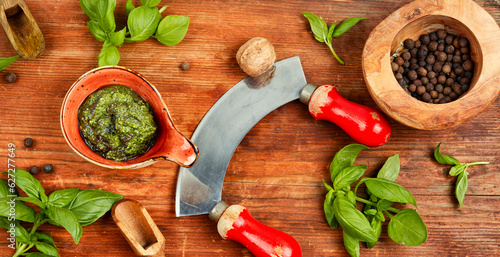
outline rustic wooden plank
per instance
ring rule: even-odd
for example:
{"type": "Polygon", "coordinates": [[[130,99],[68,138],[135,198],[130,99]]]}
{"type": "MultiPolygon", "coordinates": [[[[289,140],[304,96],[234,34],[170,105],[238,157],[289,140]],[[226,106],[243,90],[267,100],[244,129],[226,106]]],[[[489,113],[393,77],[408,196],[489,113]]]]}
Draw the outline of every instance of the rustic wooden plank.
{"type": "MultiPolygon", "coordinates": [[[[262,36],[273,42],[279,59],[299,55],[308,81],[317,84],[337,84],[343,97],[376,108],[367,91],[362,75],[361,58],[364,43],[373,28],[391,13],[409,2],[392,0],[334,1],[315,0],[235,1],[174,1],[161,1],[169,6],[166,13],[191,16],[191,25],[186,38],[179,46],[167,47],[151,39],[141,43],[127,44],[120,48],[121,64],[142,74],[159,89],[179,130],[189,137],[214,102],[245,75],[238,67],[234,57],[239,46],[251,37],[262,36]],[[328,23],[354,16],[369,17],[349,32],[334,41],[336,51],[348,64],[342,67],[334,59],[326,46],[315,41],[301,11],[313,12],[323,17],[328,23]],[[185,60],[192,65],[187,72],[178,67],[185,60]]],[[[96,41],[86,27],[87,18],[76,1],[64,0],[55,1],[27,0],[28,5],[44,36],[46,44],[45,52],[35,60],[19,60],[0,74],[0,166],[7,167],[7,143],[16,143],[16,165],[20,168],[51,163],[56,167],[54,173],[37,175],[49,193],[64,188],[92,188],[112,191],[142,202],[166,238],[167,256],[252,256],[250,252],[237,243],[223,240],[218,236],[215,226],[206,216],[176,218],[173,210],[178,166],[172,163],[162,162],[137,170],[118,171],[101,168],[87,162],[71,151],[61,133],[59,122],[60,107],[67,90],[80,75],[96,66],[101,43],[96,41]],[[22,148],[22,140],[28,136],[36,140],[33,149],[22,148]],[[8,84],[3,77],[8,72],[14,72],[18,77],[16,83],[8,84]]],[[[429,240],[419,247],[405,247],[389,239],[385,222],[380,240],[374,249],[360,248],[363,256],[500,256],[500,192],[499,183],[500,129],[498,98],[486,111],[464,125],[441,131],[423,131],[412,129],[392,121],[393,136],[385,146],[361,152],[356,164],[368,164],[367,176],[374,176],[387,157],[399,153],[401,160],[401,174],[397,181],[409,189],[416,198],[420,213],[429,230],[429,240]],[[433,148],[442,141],[442,151],[464,162],[485,160],[491,165],[470,167],[469,187],[463,208],[459,208],[453,193],[455,178],[446,175],[449,166],[437,164],[432,157],[433,148]]],[[[348,256],[343,246],[341,230],[331,230],[325,221],[322,208],[325,192],[322,180],[329,177],[328,166],[335,152],[353,141],[335,125],[314,119],[307,113],[307,107],[296,101],[273,111],[253,128],[238,147],[228,168],[222,198],[228,202],[245,204],[259,221],[289,233],[300,242],[305,256],[348,256]]],[[[62,256],[133,256],[132,251],[108,215],[85,228],[81,242],[76,246],[65,229],[45,224],[40,230],[52,234],[62,256]]],[[[496,0],[474,1],[484,8],[500,23],[500,6],[496,0]]],[[[0,57],[16,55],[2,30],[0,34],[0,57]]],[[[119,29],[125,25],[124,1],[120,0],[115,12],[119,29]]],[[[7,256],[6,237],[0,236],[1,256],[7,256]]]]}

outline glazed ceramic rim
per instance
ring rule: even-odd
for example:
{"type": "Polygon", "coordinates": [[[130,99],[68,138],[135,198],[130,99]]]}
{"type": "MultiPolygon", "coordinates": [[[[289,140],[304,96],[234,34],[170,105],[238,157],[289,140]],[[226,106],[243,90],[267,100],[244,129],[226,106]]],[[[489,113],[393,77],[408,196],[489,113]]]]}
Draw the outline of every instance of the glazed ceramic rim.
{"type": "MultiPolygon", "coordinates": [[[[85,73],[78,78],[69,89],[66,94],[63,101],[60,114],[60,122],[61,130],[67,143],[73,151],[86,160],[92,163],[101,167],[112,169],[135,169],[145,167],[157,162],[164,158],[158,157],[148,159],[142,162],[128,165],[124,166],[117,166],[107,165],[100,162],[94,160],[88,157],[79,151],[72,143],[68,136],[63,122],[65,115],[65,107],[68,101],[69,96],[80,82],[89,75],[97,71],[107,69],[116,69],[125,71],[134,74],[140,78],[154,90],[162,104],[166,106],[160,94],[156,88],[140,74],[128,68],[121,66],[104,66],[95,68],[85,73]]],[[[169,117],[170,115],[169,110],[165,108],[169,117]]],[[[94,92],[94,91],[87,93],[87,96],[94,92]]]]}
{"type": "Polygon", "coordinates": [[[491,43],[493,37],[500,38],[500,31],[495,21],[487,12],[471,0],[417,0],[406,5],[399,9],[384,20],[372,31],[364,47],[362,59],[364,78],[369,92],[376,103],[388,116],[403,124],[417,129],[430,130],[444,129],[461,124],[477,116],[489,106],[497,97],[500,93],[500,89],[497,85],[500,72],[499,68],[488,67],[488,63],[498,62],[500,58],[500,45],[491,43]],[[391,47],[395,38],[407,25],[430,16],[443,16],[457,21],[467,29],[471,31],[476,38],[482,57],[482,63],[476,63],[480,68],[476,75],[480,75],[468,91],[457,100],[444,104],[438,104],[434,105],[417,100],[404,92],[393,76],[390,64],[391,47]],[[407,104],[401,104],[392,100],[396,98],[402,98],[407,99],[407,104]],[[471,13],[484,18],[481,22],[470,18],[471,13]],[[489,32],[490,39],[482,35],[478,35],[477,31],[489,32]],[[465,8],[466,12],[452,12],[458,6],[465,8]],[[484,54],[484,49],[489,49],[488,55],[484,54]],[[388,82],[387,73],[393,77],[388,82]],[[380,47],[380,51],[374,51],[375,47],[380,47]],[[479,96],[483,96],[482,101],[478,101],[479,96]]]}

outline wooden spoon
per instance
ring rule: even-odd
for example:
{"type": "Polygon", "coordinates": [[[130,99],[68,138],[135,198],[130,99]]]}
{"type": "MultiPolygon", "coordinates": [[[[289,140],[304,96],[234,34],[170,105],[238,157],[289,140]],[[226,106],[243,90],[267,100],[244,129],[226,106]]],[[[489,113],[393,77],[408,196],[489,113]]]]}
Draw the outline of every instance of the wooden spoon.
{"type": "Polygon", "coordinates": [[[30,12],[27,6],[23,0],[0,0],[0,21],[14,49],[24,58],[29,59],[33,59],[41,55],[45,48],[45,44],[43,36],[36,22],[30,12]]]}
{"type": "Polygon", "coordinates": [[[115,203],[112,210],[112,216],[114,221],[117,225],[136,254],[138,256],[146,256],[161,257],[165,256],[164,248],[165,246],[165,239],[147,211],[142,204],[134,200],[126,199],[115,203]]]}

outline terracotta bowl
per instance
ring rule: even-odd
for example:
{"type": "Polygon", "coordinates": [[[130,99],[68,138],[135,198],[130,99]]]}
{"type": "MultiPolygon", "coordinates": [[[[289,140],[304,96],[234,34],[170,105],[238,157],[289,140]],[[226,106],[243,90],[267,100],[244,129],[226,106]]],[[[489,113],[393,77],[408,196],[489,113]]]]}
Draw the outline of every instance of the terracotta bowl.
{"type": "Polygon", "coordinates": [[[372,31],[365,45],[362,58],[364,77],[371,96],[383,111],[398,122],[417,129],[432,130],[444,129],[461,124],[475,117],[488,107],[500,93],[500,30],[494,19],[482,8],[471,0],[417,0],[399,9],[384,20],[372,31]],[[474,74],[468,91],[456,100],[445,104],[429,104],[416,99],[407,94],[396,80],[391,69],[391,63],[390,56],[406,38],[417,40],[421,34],[433,32],[439,29],[443,29],[450,33],[466,37],[470,43],[471,57],[475,64],[474,74]]]}
{"type": "Polygon", "coordinates": [[[189,167],[193,165],[197,158],[198,154],[198,148],[188,139],[181,134],[174,126],[167,108],[156,88],[138,73],[123,67],[110,66],[93,69],[81,76],[72,86],[67,93],[63,102],[61,113],[61,126],[64,137],[71,148],[79,155],[88,161],[100,166],[113,169],[127,169],[138,168],[150,165],[159,160],[170,160],[182,166],[189,167]],[[116,84],[126,86],[132,89],[150,104],[155,120],[157,127],[157,139],[155,143],[148,152],[131,160],[123,161],[116,161],[105,158],[95,153],[87,146],[82,137],[79,130],[78,115],[78,110],[80,106],[89,94],[103,87],[116,84]]]}

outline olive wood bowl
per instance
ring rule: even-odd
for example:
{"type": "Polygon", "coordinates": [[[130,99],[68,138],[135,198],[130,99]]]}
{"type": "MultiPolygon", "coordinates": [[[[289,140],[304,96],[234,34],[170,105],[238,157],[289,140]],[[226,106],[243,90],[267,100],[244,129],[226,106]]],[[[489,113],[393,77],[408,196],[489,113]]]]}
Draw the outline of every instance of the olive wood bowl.
{"type": "Polygon", "coordinates": [[[435,130],[444,129],[461,124],[475,117],[487,108],[496,98],[500,92],[500,30],[494,19],[482,7],[470,0],[416,0],[397,10],[380,23],[371,33],[365,44],[362,57],[362,63],[364,76],[369,92],[376,103],[387,115],[399,122],[413,128],[427,130],[435,130]],[[396,80],[391,68],[391,56],[405,39],[410,38],[416,41],[421,34],[433,32],[439,29],[443,29],[452,34],[459,35],[469,40],[471,58],[475,65],[469,90],[456,100],[445,104],[432,104],[423,102],[414,98],[405,92],[396,80]]]}
{"type": "Polygon", "coordinates": [[[128,169],[144,167],[152,164],[160,160],[167,160],[172,161],[184,167],[189,167],[194,164],[198,156],[198,147],[179,132],[174,125],[167,108],[156,88],[143,77],[139,74],[127,68],[116,66],[105,66],[88,71],[77,80],[68,91],[62,104],[60,121],[63,134],[70,147],[79,155],[88,161],[102,167],[114,169],[128,169]],[[154,116],[154,120],[157,126],[157,138],[155,144],[144,154],[132,159],[124,161],[116,161],[107,159],[92,151],[86,144],[80,133],[78,118],[78,110],[80,106],[90,94],[103,87],[117,84],[131,88],[150,104],[154,116]]]}

